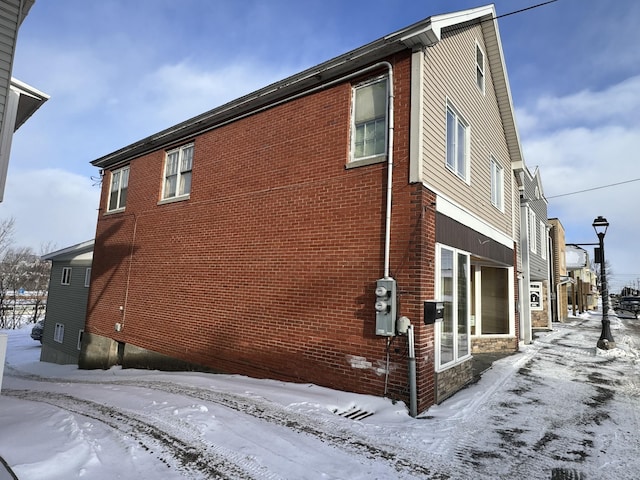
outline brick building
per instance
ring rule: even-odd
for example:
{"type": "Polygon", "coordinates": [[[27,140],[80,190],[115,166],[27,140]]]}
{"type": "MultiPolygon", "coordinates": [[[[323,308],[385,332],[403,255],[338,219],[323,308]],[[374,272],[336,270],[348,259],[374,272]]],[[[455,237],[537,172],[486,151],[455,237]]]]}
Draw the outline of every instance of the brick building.
{"type": "Polygon", "coordinates": [[[93,161],[104,173],[84,339],[79,365],[83,368],[105,368],[112,365],[172,369],[192,368],[300,382],[411,401],[411,386],[415,386],[417,409],[423,409],[450,396],[471,380],[471,352],[495,349],[518,350],[515,266],[519,233],[519,195],[511,165],[522,160],[494,7],[490,6],[450,14],[434,16],[93,161]],[[444,304],[444,318],[433,322],[423,314],[426,300],[438,300],[444,304]],[[415,383],[408,372],[407,333],[415,336],[415,383]]]}

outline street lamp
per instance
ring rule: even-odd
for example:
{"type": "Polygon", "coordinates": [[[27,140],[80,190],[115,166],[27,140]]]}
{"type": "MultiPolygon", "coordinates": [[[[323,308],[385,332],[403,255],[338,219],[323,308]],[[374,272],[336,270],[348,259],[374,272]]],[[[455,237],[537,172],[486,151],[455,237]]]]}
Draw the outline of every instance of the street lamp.
{"type": "Polygon", "coordinates": [[[604,247],[604,238],[609,225],[608,221],[603,216],[598,216],[594,221],[592,225],[599,239],[599,248],[596,252],[595,259],[596,263],[600,263],[601,288],[602,308],[602,329],[600,337],[597,343],[597,347],[601,349],[610,349],[615,348],[615,343],[610,330],[610,322],[608,318],[609,303],[606,273],[604,247]]]}

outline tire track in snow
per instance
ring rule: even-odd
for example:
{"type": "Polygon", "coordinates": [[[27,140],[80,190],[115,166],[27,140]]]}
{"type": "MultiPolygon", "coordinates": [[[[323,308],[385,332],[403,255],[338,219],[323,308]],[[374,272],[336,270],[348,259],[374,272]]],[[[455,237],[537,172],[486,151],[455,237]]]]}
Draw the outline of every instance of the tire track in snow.
{"type": "Polygon", "coordinates": [[[98,421],[137,441],[142,448],[157,455],[158,459],[169,467],[191,474],[203,475],[203,478],[230,479],[261,479],[278,480],[277,476],[250,465],[244,458],[219,446],[207,443],[197,438],[197,432],[188,430],[184,425],[179,426],[172,422],[149,416],[142,417],[138,411],[130,413],[95,402],[78,398],[71,395],[45,391],[3,389],[3,395],[25,400],[46,403],[72,413],[98,421]]]}
{"type": "MultiPolygon", "coordinates": [[[[288,410],[283,407],[262,399],[248,397],[231,393],[163,381],[131,380],[109,380],[101,382],[42,377],[32,374],[25,374],[9,366],[8,371],[10,376],[38,382],[86,385],[119,386],[146,388],[205,402],[216,404],[269,423],[311,436],[332,447],[364,458],[390,464],[399,475],[409,475],[413,478],[444,480],[451,478],[449,474],[439,472],[446,469],[441,465],[434,466],[434,460],[424,452],[417,449],[403,448],[395,449],[387,444],[381,445],[376,440],[365,435],[359,436],[352,429],[341,427],[340,422],[353,422],[336,416],[335,422],[317,416],[313,417],[288,410]]],[[[27,390],[47,403],[49,392],[27,390]]],[[[68,395],[64,395],[70,399],[75,399],[80,402],[94,403],[68,395]]],[[[103,422],[117,429],[117,422],[113,425],[103,422]]],[[[253,478],[251,477],[234,477],[238,478],[253,478]]],[[[52,392],[53,396],[60,395],[52,392]]],[[[101,406],[111,410],[113,408],[101,406]]]]}

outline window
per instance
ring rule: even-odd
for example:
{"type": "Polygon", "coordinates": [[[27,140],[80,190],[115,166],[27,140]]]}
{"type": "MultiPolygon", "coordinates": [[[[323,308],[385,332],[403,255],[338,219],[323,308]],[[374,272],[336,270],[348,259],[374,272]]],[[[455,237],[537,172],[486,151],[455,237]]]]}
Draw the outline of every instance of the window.
{"type": "Polygon", "coordinates": [[[503,193],[504,189],[504,174],[502,166],[501,167],[493,157],[490,159],[491,191],[491,201],[494,206],[501,211],[504,211],[503,193]]]}
{"type": "Polygon", "coordinates": [[[61,284],[64,285],[69,285],[71,280],[71,276],[72,268],[70,267],[63,267],[62,272],[61,284]]]}
{"type": "Polygon", "coordinates": [[[167,152],[165,166],[163,192],[162,199],[167,199],[185,197],[190,194],[191,186],[192,168],[194,147],[192,143],[167,152]]]}
{"type": "Polygon", "coordinates": [[[64,338],[64,325],[62,324],[56,323],[55,327],[54,336],[54,341],[60,343],[62,343],[64,338]]]}
{"type": "Polygon", "coordinates": [[[129,168],[128,166],[111,173],[111,184],[107,211],[113,211],[125,209],[128,188],[129,168]]]}
{"type": "Polygon", "coordinates": [[[529,208],[528,213],[528,227],[529,245],[531,253],[537,253],[537,220],[535,212],[529,208]]]}
{"type": "Polygon", "coordinates": [[[446,131],[446,166],[464,180],[468,182],[468,156],[469,128],[467,123],[449,106],[447,106],[446,131]]]}
{"type": "Polygon", "coordinates": [[[357,86],[353,90],[352,135],[352,160],[355,160],[382,155],[386,153],[387,132],[388,98],[386,78],[380,78],[370,82],[357,86]]]}
{"type": "Polygon", "coordinates": [[[85,274],[85,278],[84,285],[85,287],[89,287],[90,285],[91,269],[90,267],[86,269],[85,274]]]}
{"type": "Polygon", "coordinates": [[[542,258],[546,260],[547,256],[547,232],[545,223],[541,220],[539,225],[540,225],[539,229],[540,235],[540,254],[542,258]]]}
{"type": "Polygon", "coordinates": [[[470,316],[470,266],[469,255],[451,248],[439,246],[438,251],[438,289],[440,300],[444,302],[444,320],[436,324],[436,343],[437,365],[441,368],[457,362],[470,354],[469,320],[470,316]]]}
{"type": "Polygon", "coordinates": [[[483,52],[478,44],[476,42],[476,82],[479,89],[483,94],[485,91],[485,57],[483,52]]]}
{"type": "Polygon", "coordinates": [[[80,350],[81,350],[82,345],[82,341],[84,334],[84,330],[79,330],[78,336],[77,349],[80,350]]]}

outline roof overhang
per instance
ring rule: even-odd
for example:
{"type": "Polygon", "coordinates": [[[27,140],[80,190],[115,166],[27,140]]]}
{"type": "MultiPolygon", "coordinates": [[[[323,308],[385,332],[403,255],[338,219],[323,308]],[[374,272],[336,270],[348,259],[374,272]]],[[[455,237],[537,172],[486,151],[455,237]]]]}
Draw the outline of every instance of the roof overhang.
{"type": "Polygon", "coordinates": [[[84,254],[91,253],[93,252],[94,245],[95,241],[93,239],[74,245],[46,254],[41,257],[44,260],[57,260],[72,259],[84,254]]]}
{"type": "Polygon", "coordinates": [[[500,111],[507,136],[512,160],[522,160],[504,62],[495,17],[495,9],[492,5],[462,11],[433,16],[323,63],[268,86],[145,138],[137,142],[92,161],[92,165],[99,168],[113,168],[153,151],[181,141],[187,141],[202,133],[282,102],[290,97],[297,96],[308,90],[317,88],[350,73],[370,65],[401,51],[422,49],[433,45],[441,40],[443,29],[473,21],[481,22],[486,35],[490,35],[492,48],[488,55],[492,70],[500,77],[496,83],[496,89],[499,93],[500,111]]]}
{"type": "Polygon", "coordinates": [[[14,128],[14,132],[30,118],[50,97],[46,94],[25,83],[18,80],[12,77],[10,87],[14,91],[19,92],[19,98],[14,128]]]}

